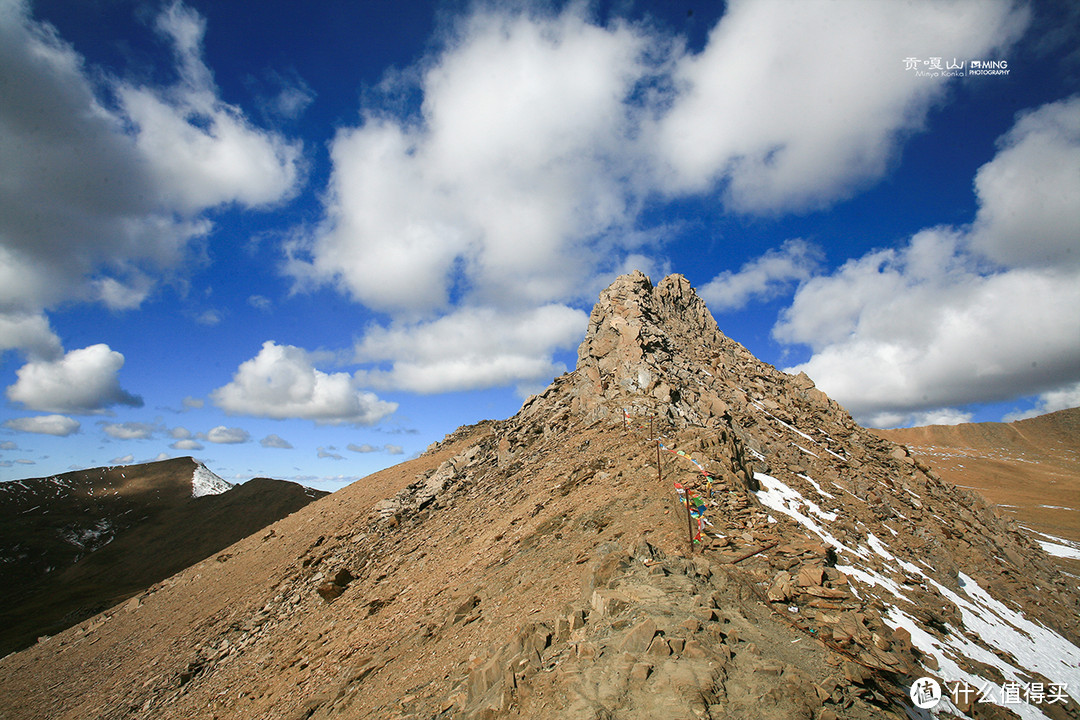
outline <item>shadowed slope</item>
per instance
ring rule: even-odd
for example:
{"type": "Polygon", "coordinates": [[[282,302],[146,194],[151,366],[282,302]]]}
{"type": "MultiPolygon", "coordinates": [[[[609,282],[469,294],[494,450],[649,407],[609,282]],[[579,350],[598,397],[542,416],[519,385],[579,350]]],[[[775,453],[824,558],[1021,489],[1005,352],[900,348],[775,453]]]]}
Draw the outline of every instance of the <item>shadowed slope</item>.
{"type": "Polygon", "coordinates": [[[235,487],[223,482],[190,457],[158,462],[89,470],[4,484],[0,501],[0,534],[6,557],[0,614],[0,654],[31,645],[40,636],[59,632],[139,592],[303,506],[326,493],[279,480],[256,479],[235,487]]]}

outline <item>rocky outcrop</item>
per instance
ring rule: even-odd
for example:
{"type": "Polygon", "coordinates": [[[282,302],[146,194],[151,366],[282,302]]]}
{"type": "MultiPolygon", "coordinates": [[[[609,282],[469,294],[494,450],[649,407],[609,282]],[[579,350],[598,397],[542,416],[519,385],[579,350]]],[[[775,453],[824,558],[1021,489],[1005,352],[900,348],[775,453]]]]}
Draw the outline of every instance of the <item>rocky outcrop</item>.
{"type": "Polygon", "coordinates": [[[757,360],[747,349],[722,334],[710,312],[683,275],[670,275],[655,287],[643,273],[636,272],[620,277],[603,292],[590,317],[587,334],[579,348],[574,390],[576,397],[575,410],[591,417],[617,417],[624,410],[635,416],[660,414],[676,426],[711,426],[727,415],[731,406],[744,407],[751,398],[779,390],[786,398],[792,392],[820,413],[836,413],[847,424],[854,424],[839,407],[817,389],[805,374],[792,378],[757,360]]]}

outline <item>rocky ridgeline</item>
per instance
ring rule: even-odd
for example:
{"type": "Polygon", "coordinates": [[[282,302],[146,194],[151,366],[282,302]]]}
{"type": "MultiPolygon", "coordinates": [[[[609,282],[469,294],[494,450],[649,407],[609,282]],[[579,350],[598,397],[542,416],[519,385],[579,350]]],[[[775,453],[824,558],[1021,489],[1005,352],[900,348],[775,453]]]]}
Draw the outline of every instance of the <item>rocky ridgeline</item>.
{"type": "Polygon", "coordinates": [[[904,450],[862,429],[805,376],[791,377],[755,359],[745,348],[725,337],[684,278],[672,275],[656,286],[636,272],[605,289],[592,314],[576,370],[558,378],[510,419],[460,428],[419,458],[346,488],[142,595],[124,608],[3,661],[0,690],[21,717],[45,707],[51,717],[390,718],[429,720],[668,718],[832,720],[919,717],[907,693],[916,677],[937,677],[954,696],[941,707],[982,717],[1078,717],[1078,592],[1061,579],[1048,558],[980,498],[943,482],[904,450]],[[983,702],[967,689],[1021,682],[1067,691],[1053,702],[983,702]],[[675,480],[703,494],[710,526],[691,552],[685,510],[674,491],[675,480]],[[143,630],[220,595],[229,581],[235,594],[169,635],[143,630]],[[364,493],[389,472],[402,479],[386,496],[364,493]],[[92,666],[109,669],[107,692],[84,678],[92,666]],[[47,662],[55,679],[31,691],[38,662],[47,662]]]}
{"type": "MultiPolygon", "coordinates": [[[[1078,658],[1077,595],[1046,555],[977,495],[944,483],[930,468],[861,427],[804,374],[790,376],[762,363],[722,332],[683,276],[670,276],[655,288],[641,272],[621,277],[603,293],[593,311],[575,372],[557,379],[547,391],[527,401],[517,417],[499,426],[499,457],[504,463],[535,434],[554,435],[578,421],[630,428],[647,448],[650,422],[667,447],[677,447],[713,476],[708,515],[713,525],[698,560],[698,579],[711,577],[710,563],[720,563],[718,577],[771,606],[790,628],[830,651],[842,670],[836,680],[783,693],[785,698],[802,697],[810,715],[824,701],[853,690],[883,707],[910,705],[906,690],[917,676],[933,675],[956,688],[954,709],[970,712],[975,701],[968,687],[1030,679],[1048,684],[1080,679],[1066,667],[1078,658]],[[983,590],[1050,628],[1073,655],[1051,678],[1038,674],[1037,647],[1009,648],[1009,641],[972,639],[972,625],[1000,625],[1025,636],[1001,614],[964,621],[983,590]],[[1006,658],[1001,667],[991,667],[975,658],[982,652],[1006,658]],[[950,647],[950,635],[966,637],[950,647]],[[911,631],[924,635],[913,645],[911,631]]],[[[672,669],[670,660],[653,677],[656,656],[684,655],[646,641],[641,648],[620,638],[630,619],[605,624],[602,641],[575,644],[576,663],[586,679],[568,717],[599,717],[617,707],[619,717],[656,717],[649,709],[630,714],[626,708],[663,708],[673,700],[655,693],[672,669]],[[626,653],[631,644],[643,653],[626,653]]],[[[521,638],[500,650],[469,680],[468,692],[458,695],[465,707],[497,714],[513,707],[513,673],[498,676],[494,668],[531,667],[537,641],[521,638]]],[[[690,707],[696,716],[739,717],[727,703],[707,703],[719,673],[693,673],[687,664],[708,656],[714,669],[729,666],[732,658],[714,656],[727,640],[722,631],[703,643],[665,622],[677,649],[689,648],[680,666],[702,694],[690,707]]],[[[591,616],[654,616],[637,592],[610,602],[599,589],[590,605],[551,625],[548,648],[555,647],[563,629],[591,616]]],[[[677,480],[704,487],[693,465],[663,457],[677,480]]],[[[723,602],[707,584],[688,594],[715,599],[706,616],[723,602]]],[[[1057,716],[1067,703],[1039,705],[1033,709],[1057,716]]],[[[672,598],[664,595],[663,615],[673,613],[672,598]]],[[[799,676],[792,665],[775,675],[799,676]]],[[[761,677],[750,676],[751,687],[762,689],[761,677]]],[[[593,626],[586,623],[575,632],[582,638],[593,626]]],[[[686,617],[704,614],[691,603],[686,617]]]]}
{"type": "MultiPolygon", "coordinates": [[[[829,522],[828,531],[836,540],[853,548],[865,543],[871,534],[898,548],[913,562],[932,560],[941,576],[935,579],[956,590],[957,571],[976,574],[1008,598],[1042,614],[1051,597],[1068,606],[1067,584],[1049,559],[978,496],[942,482],[932,469],[912,457],[906,448],[886,442],[855,423],[845,410],[817,389],[805,373],[793,377],[764,364],[719,331],[710,313],[682,276],[672,275],[653,288],[644,274],[622,276],[603,293],[591,316],[588,334],[579,351],[574,407],[589,417],[606,417],[615,421],[624,407],[637,419],[653,413],[666,420],[666,427],[687,438],[680,443],[717,476],[739,479],[756,491],[755,474],[771,475],[839,517],[829,522]]],[[[1074,611],[1056,617],[1054,625],[1075,641],[1078,628],[1074,611]]]]}

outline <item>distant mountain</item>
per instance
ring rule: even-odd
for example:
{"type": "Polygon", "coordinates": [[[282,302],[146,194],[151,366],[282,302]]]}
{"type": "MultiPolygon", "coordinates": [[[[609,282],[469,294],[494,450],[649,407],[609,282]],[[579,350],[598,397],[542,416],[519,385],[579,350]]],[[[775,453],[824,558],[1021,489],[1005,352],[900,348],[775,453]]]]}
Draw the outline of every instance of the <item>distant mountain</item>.
{"type": "Polygon", "coordinates": [[[238,486],[228,483],[191,457],[156,462],[93,469],[0,484],[0,655],[33,643],[38,636],[55,633],[139,592],[326,494],[291,482],[258,478],[238,486]]]}
{"type": "Polygon", "coordinates": [[[932,466],[945,479],[958,486],[977,490],[1000,508],[1074,576],[1080,576],[1080,408],[1073,408],[1007,424],[994,422],[884,430],[874,430],[879,436],[907,446],[915,457],[932,466]]]}
{"type": "Polygon", "coordinates": [[[656,285],[640,272],[620,277],[599,296],[574,369],[525,402],[514,417],[462,427],[418,457],[360,480],[82,623],[0,660],[0,715],[19,719],[442,720],[931,720],[935,717],[1038,720],[1080,717],[1080,591],[1046,553],[980,495],[951,485],[905,449],[861,427],[806,376],[779,372],[724,335],[685,277],[673,275],[656,285]]]}

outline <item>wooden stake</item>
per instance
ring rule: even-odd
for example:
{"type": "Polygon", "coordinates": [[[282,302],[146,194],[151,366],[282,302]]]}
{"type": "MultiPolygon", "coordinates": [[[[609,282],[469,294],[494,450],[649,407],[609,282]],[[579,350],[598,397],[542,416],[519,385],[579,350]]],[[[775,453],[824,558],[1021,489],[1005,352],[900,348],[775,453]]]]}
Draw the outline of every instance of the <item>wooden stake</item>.
{"type": "Polygon", "coordinates": [[[733,559],[726,561],[727,564],[733,565],[756,555],[777,546],[779,542],[775,541],[769,543],[764,546],[747,552],[733,559]]]}
{"type": "Polygon", "coordinates": [[[684,498],[688,523],[689,543],[689,551],[692,555],[694,551],[694,532],[689,500],[689,495],[690,489],[688,483],[684,487],[684,498]]]}
{"type": "Polygon", "coordinates": [[[654,435],[656,444],[657,460],[658,483],[662,485],[662,478],[660,465],[661,461],[660,442],[659,436],[654,433],[654,425],[655,415],[650,418],[650,433],[654,435]]]}

